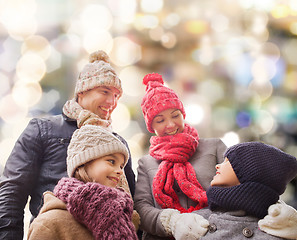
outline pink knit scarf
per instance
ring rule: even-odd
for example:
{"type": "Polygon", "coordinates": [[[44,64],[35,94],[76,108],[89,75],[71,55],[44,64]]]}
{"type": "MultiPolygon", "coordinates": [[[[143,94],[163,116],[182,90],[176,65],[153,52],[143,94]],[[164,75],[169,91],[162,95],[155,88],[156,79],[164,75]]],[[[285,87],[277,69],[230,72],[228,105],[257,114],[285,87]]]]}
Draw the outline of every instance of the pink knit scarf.
{"type": "Polygon", "coordinates": [[[175,135],[158,137],[158,136],[151,137],[150,142],[151,144],[149,152],[152,157],[162,161],[159,166],[158,170],[153,180],[153,193],[157,202],[163,209],[168,208],[176,209],[183,213],[186,212],[191,212],[203,208],[207,206],[207,198],[206,193],[198,181],[193,166],[188,161],[189,159],[195,152],[199,142],[199,137],[196,129],[186,124],[183,132],[175,135]],[[183,208],[180,203],[177,195],[173,189],[174,179],[176,180],[181,190],[191,199],[197,203],[196,207],[192,206],[188,209],[183,208]]]}

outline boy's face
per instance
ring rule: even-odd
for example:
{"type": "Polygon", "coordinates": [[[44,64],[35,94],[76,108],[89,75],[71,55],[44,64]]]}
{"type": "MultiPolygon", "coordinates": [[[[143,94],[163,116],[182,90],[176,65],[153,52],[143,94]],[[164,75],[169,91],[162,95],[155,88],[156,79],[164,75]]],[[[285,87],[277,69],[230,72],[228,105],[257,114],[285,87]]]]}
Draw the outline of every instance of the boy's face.
{"type": "Polygon", "coordinates": [[[124,155],[120,153],[114,153],[116,154],[107,155],[103,157],[93,160],[85,165],[85,169],[88,175],[93,181],[109,187],[116,187],[120,179],[120,177],[123,173],[124,163],[124,155]]]}
{"type": "Polygon", "coordinates": [[[100,117],[102,119],[109,119],[114,109],[116,108],[120,93],[119,90],[113,87],[100,86],[84,92],[78,94],[78,100],[77,100],[80,106],[94,113],[100,117]]]}
{"type": "Polygon", "coordinates": [[[211,182],[211,186],[216,186],[227,187],[239,185],[240,183],[232,167],[232,166],[227,157],[226,157],[223,163],[219,164],[216,165],[216,174],[211,182]]]}
{"type": "Polygon", "coordinates": [[[175,135],[175,134],[183,132],[184,128],[184,119],[182,114],[180,110],[178,109],[166,109],[155,116],[152,122],[152,127],[154,130],[156,135],[160,137],[170,135],[175,135]]]}

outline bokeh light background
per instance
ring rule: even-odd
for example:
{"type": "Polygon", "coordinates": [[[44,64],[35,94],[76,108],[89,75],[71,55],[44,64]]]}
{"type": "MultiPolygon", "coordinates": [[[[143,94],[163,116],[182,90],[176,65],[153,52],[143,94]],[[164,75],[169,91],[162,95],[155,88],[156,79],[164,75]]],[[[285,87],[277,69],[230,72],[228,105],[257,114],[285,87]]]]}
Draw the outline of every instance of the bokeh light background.
{"type": "MultiPolygon", "coordinates": [[[[110,56],[113,65],[122,80],[124,93],[112,117],[114,130],[126,138],[131,150],[135,173],[137,166],[137,160],[148,151],[148,142],[150,135],[146,130],[140,106],[144,90],[142,79],[145,74],[155,72],[162,74],[166,84],[177,92],[184,103],[187,115],[186,120],[197,128],[201,138],[214,137],[220,138],[229,146],[240,142],[258,140],[271,144],[295,156],[297,153],[297,0],[291,0],[100,0],[0,0],[0,174],[15,142],[32,117],[59,114],[64,103],[71,98],[78,73],[87,62],[90,53],[99,49],[105,50],[110,56]]],[[[296,190],[291,183],[287,197],[290,201],[296,190]]]]}

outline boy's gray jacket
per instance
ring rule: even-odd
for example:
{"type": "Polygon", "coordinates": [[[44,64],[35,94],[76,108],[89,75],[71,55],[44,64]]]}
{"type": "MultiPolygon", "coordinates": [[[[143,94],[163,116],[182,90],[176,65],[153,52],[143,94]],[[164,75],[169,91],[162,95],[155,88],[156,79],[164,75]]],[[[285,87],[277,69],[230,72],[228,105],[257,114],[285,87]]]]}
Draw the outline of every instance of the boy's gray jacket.
{"type": "Polygon", "coordinates": [[[258,240],[274,240],[283,239],[268,234],[264,232],[259,229],[258,224],[259,219],[251,216],[247,216],[244,211],[235,211],[231,212],[217,211],[212,211],[208,209],[202,209],[194,212],[202,216],[209,221],[209,226],[208,231],[205,236],[201,237],[200,240],[222,240],[220,239],[237,240],[251,239],[258,240]]]}
{"type": "MultiPolygon", "coordinates": [[[[152,185],[153,179],[158,169],[160,162],[149,155],[147,155],[139,159],[138,174],[134,199],[135,203],[135,207],[141,218],[141,224],[140,228],[144,231],[144,239],[165,239],[161,237],[169,238],[161,224],[159,216],[162,210],[154,199],[152,191],[152,185]]],[[[193,156],[189,160],[195,170],[198,181],[205,190],[210,186],[210,183],[216,171],[215,166],[223,161],[223,155],[226,149],[225,144],[219,139],[209,138],[211,139],[200,139],[199,144],[193,156]]],[[[175,182],[173,187],[179,198],[179,200],[182,206],[187,209],[191,206],[196,206],[196,204],[183,193],[175,182]]]]}

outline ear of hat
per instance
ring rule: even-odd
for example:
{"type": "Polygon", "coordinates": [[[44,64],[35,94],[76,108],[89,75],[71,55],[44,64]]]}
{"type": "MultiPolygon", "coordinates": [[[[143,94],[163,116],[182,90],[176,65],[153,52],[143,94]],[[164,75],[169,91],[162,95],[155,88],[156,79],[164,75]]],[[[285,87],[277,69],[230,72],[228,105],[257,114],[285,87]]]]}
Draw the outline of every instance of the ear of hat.
{"type": "Polygon", "coordinates": [[[143,79],[143,84],[146,85],[146,92],[142,100],[141,106],[144,117],[148,131],[153,133],[154,131],[151,126],[153,120],[156,115],[163,111],[171,108],[180,110],[185,118],[186,114],[183,105],[178,96],[173,90],[165,86],[163,79],[161,75],[157,73],[153,73],[151,74],[147,74],[143,79]]]}
{"type": "Polygon", "coordinates": [[[75,98],[77,98],[77,94],[83,92],[93,89],[93,88],[101,86],[114,87],[119,90],[121,97],[122,91],[121,81],[110,64],[109,57],[104,51],[100,50],[93,53],[89,57],[89,63],[85,65],[78,78],[75,89],[75,98]]]}
{"type": "Polygon", "coordinates": [[[112,154],[119,153],[123,154],[125,159],[125,165],[129,157],[128,151],[126,147],[112,132],[105,128],[100,126],[90,125],[85,125],[76,130],[73,135],[67,150],[67,170],[69,177],[73,177],[75,170],[80,166],[95,159],[108,155],[112,154]]]}

